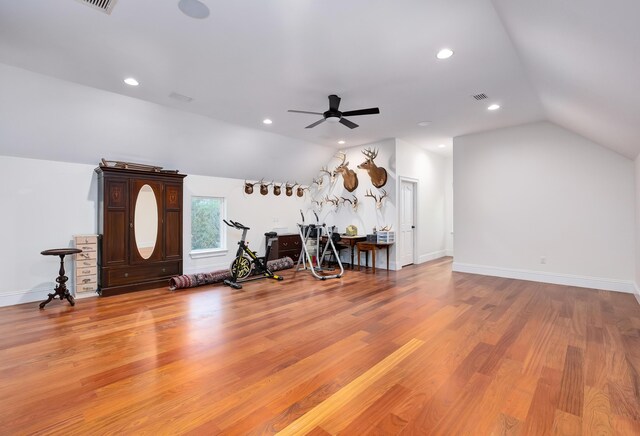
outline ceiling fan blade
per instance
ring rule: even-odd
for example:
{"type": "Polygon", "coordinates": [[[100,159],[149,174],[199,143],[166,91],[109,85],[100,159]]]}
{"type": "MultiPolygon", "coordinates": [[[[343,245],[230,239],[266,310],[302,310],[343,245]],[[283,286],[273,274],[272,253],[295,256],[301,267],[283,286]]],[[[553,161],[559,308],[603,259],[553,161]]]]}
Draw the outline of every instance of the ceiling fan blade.
{"type": "Polygon", "coordinates": [[[339,122],[344,125],[350,128],[351,129],[357,128],[358,126],[358,125],[344,118],[341,118],[339,122]]]}
{"type": "Polygon", "coordinates": [[[329,98],[329,107],[330,111],[337,111],[339,107],[341,99],[336,95],[331,95],[327,98],[329,98]]]}
{"type": "Polygon", "coordinates": [[[324,118],[316,122],[311,124],[311,125],[306,126],[306,128],[312,128],[324,122],[325,120],[324,118]]]}
{"type": "Polygon", "coordinates": [[[380,113],[379,108],[370,108],[368,109],[362,109],[358,110],[348,111],[342,113],[343,116],[352,116],[365,115],[378,114],[380,113]]]}
{"type": "Polygon", "coordinates": [[[306,111],[294,110],[288,110],[288,112],[297,113],[310,114],[319,115],[323,115],[323,113],[315,112],[306,111]]]}

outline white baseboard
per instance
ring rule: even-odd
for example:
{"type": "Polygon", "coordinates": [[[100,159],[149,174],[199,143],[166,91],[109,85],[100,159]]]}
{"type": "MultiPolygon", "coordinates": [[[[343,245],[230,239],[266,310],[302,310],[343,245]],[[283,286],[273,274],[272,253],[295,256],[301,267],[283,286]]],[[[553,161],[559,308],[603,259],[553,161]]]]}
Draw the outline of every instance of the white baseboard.
{"type": "Polygon", "coordinates": [[[42,301],[46,300],[48,293],[51,293],[53,288],[47,287],[48,288],[38,289],[17,291],[4,293],[0,294],[0,307],[8,306],[26,303],[31,302],[42,301]]]}
{"type": "MultiPolygon", "coordinates": [[[[47,295],[53,291],[55,284],[52,284],[51,286],[43,288],[9,292],[0,294],[0,307],[15,305],[26,303],[43,301],[47,299],[47,295]]],[[[74,296],[75,300],[93,297],[97,297],[97,293],[93,292],[85,292],[74,296]]],[[[69,288],[73,290],[73,287],[69,288]]]]}
{"type": "Polygon", "coordinates": [[[628,293],[635,293],[635,284],[631,281],[582,276],[526,270],[495,267],[489,266],[453,262],[452,271],[460,272],[517,279],[531,281],[563,285],[595,289],[628,293]]]}
{"type": "Polygon", "coordinates": [[[634,294],[636,299],[640,305],[640,288],[638,284],[639,283],[634,282],[634,286],[635,290],[634,294]]]}
{"type": "Polygon", "coordinates": [[[447,255],[445,250],[439,250],[433,252],[421,255],[418,258],[418,264],[424,263],[433,260],[438,259],[447,255]]]}

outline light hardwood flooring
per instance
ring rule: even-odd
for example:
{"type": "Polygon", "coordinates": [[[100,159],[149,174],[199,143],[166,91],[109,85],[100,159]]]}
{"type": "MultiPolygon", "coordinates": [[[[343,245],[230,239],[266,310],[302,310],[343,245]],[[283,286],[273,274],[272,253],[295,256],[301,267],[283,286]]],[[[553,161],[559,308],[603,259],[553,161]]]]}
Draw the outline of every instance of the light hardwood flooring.
{"type": "Polygon", "coordinates": [[[242,291],[216,285],[174,292],[159,289],[106,298],[79,300],[75,308],[56,299],[41,312],[34,303],[0,309],[0,433],[7,435],[45,433],[70,435],[125,434],[348,434],[486,435],[491,434],[640,434],[640,306],[631,295],[451,272],[451,260],[447,258],[393,272],[348,271],[341,280],[318,281],[305,272],[284,271],[285,282],[261,281],[246,284],[242,291]]]}

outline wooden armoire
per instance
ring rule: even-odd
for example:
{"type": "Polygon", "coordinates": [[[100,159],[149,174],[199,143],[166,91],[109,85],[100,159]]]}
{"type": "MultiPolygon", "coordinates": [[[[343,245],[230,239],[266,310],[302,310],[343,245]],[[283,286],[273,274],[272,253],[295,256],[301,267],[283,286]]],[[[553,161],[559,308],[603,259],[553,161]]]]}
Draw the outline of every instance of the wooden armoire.
{"type": "Polygon", "coordinates": [[[95,169],[98,176],[98,233],[102,234],[99,261],[99,279],[98,294],[106,296],[165,286],[171,276],[182,274],[183,259],[182,255],[183,249],[182,235],[183,229],[183,180],[185,175],[172,172],[158,172],[102,166],[95,169]]]}

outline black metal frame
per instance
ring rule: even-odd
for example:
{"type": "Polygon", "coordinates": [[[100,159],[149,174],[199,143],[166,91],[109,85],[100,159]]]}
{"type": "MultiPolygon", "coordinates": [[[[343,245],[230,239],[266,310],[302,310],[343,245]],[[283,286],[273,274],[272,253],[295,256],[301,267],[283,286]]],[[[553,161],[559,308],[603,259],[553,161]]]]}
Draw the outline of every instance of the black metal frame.
{"type": "Polygon", "coordinates": [[[230,266],[230,270],[232,274],[231,279],[224,280],[224,284],[235,289],[243,289],[240,283],[267,278],[282,281],[284,277],[274,274],[267,266],[267,260],[269,256],[274,238],[268,240],[265,256],[257,256],[255,252],[251,250],[246,242],[246,236],[249,228],[238,222],[231,220],[223,220],[224,223],[230,227],[243,231],[241,239],[238,243],[238,249],[235,257],[230,266]],[[250,264],[250,271],[245,275],[240,276],[239,268],[242,264],[246,265],[247,257],[250,264]]]}

